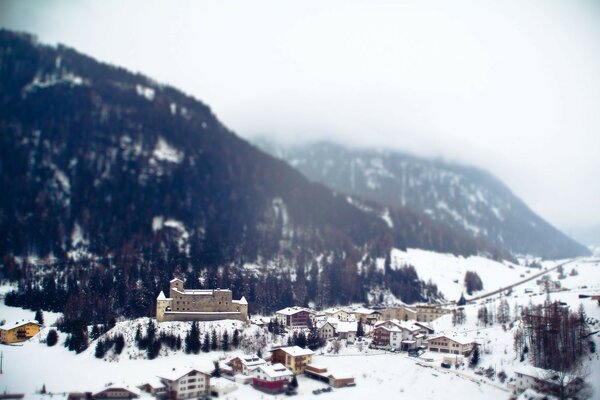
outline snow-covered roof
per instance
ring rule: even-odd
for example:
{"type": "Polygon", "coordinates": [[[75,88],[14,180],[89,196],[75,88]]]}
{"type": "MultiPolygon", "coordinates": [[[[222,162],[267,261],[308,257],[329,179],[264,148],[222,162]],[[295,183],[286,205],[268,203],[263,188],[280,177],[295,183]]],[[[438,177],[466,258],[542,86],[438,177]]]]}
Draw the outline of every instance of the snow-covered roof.
{"type": "Polygon", "coordinates": [[[296,356],[300,356],[313,355],[314,353],[312,350],[308,349],[304,349],[298,346],[290,346],[286,347],[282,347],[271,350],[271,351],[280,350],[281,350],[290,355],[296,357],[296,356]]]}
{"type": "Polygon", "coordinates": [[[452,335],[440,334],[438,335],[437,335],[427,339],[427,342],[438,339],[443,337],[455,342],[463,345],[470,344],[475,342],[472,338],[464,337],[460,337],[452,335]]]}
{"type": "Polygon", "coordinates": [[[176,367],[158,376],[160,378],[165,379],[169,381],[176,381],[194,371],[198,372],[205,375],[211,375],[208,373],[195,368],[185,367],[186,368],[180,367],[176,367]]]}
{"type": "Polygon", "coordinates": [[[103,392],[114,389],[115,390],[125,390],[130,392],[137,396],[141,396],[141,392],[138,388],[132,387],[128,386],[130,385],[120,384],[111,384],[107,386],[94,392],[93,396],[95,397],[96,396],[103,392]]]}
{"type": "Polygon", "coordinates": [[[248,303],[246,299],[245,300],[245,296],[241,296],[243,297],[239,300],[232,300],[232,304],[233,303],[244,305],[247,305],[248,303]]]}
{"type": "Polygon", "coordinates": [[[219,289],[221,288],[213,289],[188,289],[180,290],[176,288],[171,289],[178,293],[184,294],[187,295],[213,295],[214,292],[231,292],[231,290],[229,289],[219,289]]]}
{"type": "Polygon", "coordinates": [[[312,310],[302,307],[295,306],[293,307],[289,307],[279,310],[275,313],[285,315],[291,315],[304,311],[311,313],[313,312],[312,310]]]}
{"type": "Polygon", "coordinates": [[[141,384],[136,387],[140,388],[145,385],[149,385],[150,386],[154,389],[162,388],[166,386],[164,384],[158,377],[154,377],[150,376],[141,384]]]}
{"type": "Polygon", "coordinates": [[[356,332],[358,326],[357,322],[349,322],[340,321],[337,325],[336,332],[341,333],[356,332]]]}
{"type": "MultiPolygon", "coordinates": [[[[544,369],[540,368],[530,365],[522,366],[515,370],[515,373],[539,379],[550,382],[554,382],[553,381],[552,377],[560,374],[560,373],[550,369],[544,369]]],[[[569,382],[574,381],[575,377],[571,375],[567,375],[565,381],[565,382],[569,382]]]]}
{"type": "Polygon", "coordinates": [[[329,314],[344,313],[348,314],[348,311],[342,308],[337,307],[333,307],[322,311],[325,314],[329,314]]]}
{"type": "Polygon", "coordinates": [[[167,299],[163,291],[161,291],[158,296],[157,299],[158,300],[167,300],[167,299]]]}
{"type": "Polygon", "coordinates": [[[169,282],[172,283],[173,283],[177,281],[183,282],[184,281],[178,278],[174,278],[169,282]]]}
{"type": "Polygon", "coordinates": [[[35,320],[28,320],[22,319],[24,320],[7,322],[4,325],[0,326],[0,330],[6,330],[6,331],[14,329],[31,323],[40,326],[42,325],[37,321],[35,320]]]}
{"type": "Polygon", "coordinates": [[[353,310],[353,312],[356,314],[362,314],[369,315],[375,313],[379,313],[378,311],[371,309],[370,309],[363,307],[358,307],[353,310]]]}
{"type": "Polygon", "coordinates": [[[239,356],[240,360],[246,367],[250,367],[265,364],[266,362],[265,360],[257,356],[239,356]]]}
{"type": "Polygon", "coordinates": [[[293,376],[293,373],[280,363],[270,365],[262,365],[257,368],[262,371],[268,376],[272,378],[279,378],[293,376]]]}

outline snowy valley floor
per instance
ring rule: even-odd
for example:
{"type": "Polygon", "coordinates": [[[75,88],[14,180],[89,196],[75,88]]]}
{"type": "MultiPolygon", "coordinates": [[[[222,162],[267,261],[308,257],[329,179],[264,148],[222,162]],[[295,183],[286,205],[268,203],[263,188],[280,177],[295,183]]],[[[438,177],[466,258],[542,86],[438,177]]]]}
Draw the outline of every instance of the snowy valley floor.
{"type": "MultiPolygon", "coordinates": [[[[72,391],[97,391],[109,383],[125,383],[131,386],[138,385],[176,366],[191,366],[206,370],[211,370],[213,360],[234,356],[237,352],[215,352],[192,355],[164,350],[159,358],[151,361],[143,358],[133,344],[133,334],[138,323],[145,323],[148,319],[121,322],[113,329],[125,333],[127,346],[118,359],[108,356],[101,360],[94,357],[94,342],[80,355],[68,351],[62,345],[65,338],[62,333],[56,346],[48,347],[41,341],[59,314],[45,313],[46,326],[41,334],[20,346],[0,346],[3,359],[3,372],[0,376],[0,392],[23,393],[30,399],[45,384],[48,392],[61,393],[72,391]]],[[[405,396],[414,399],[507,399],[512,395],[505,384],[476,375],[474,370],[465,368],[446,370],[439,368],[442,355],[427,353],[421,358],[433,358],[432,362],[414,359],[402,354],[387,353],[349,345],[342,348],[340,355],[319,354],[314,357],[313,364],[326,367],[335,374],[355,377],[356,387],[337,389],[317,396],[324,399],[361,399],[405,396]]],[[[437,333],[453,333],[476,338],[482,349],[480,366],[506,372],[509,378],[514,377],[514,371],[528,363],[519,363],[513,349],[513,332],[498,325],[484,328],[477,325],[477,309],[487,300],[482,300],[477,304],[465,306],[467,319],[464,325],[453,327],[449,314],[432,323],[437,333]]],[[[566,278],[560,281],[565,291],[550,294],[550,299],[566,302],[574,311],[582,303],[588,316],[595,321],[600,320],[600,307],[597,303],[578,296],[600,292],[600,265],[598,261],[580,260],[565,266],[566,278]],[[571,268],[576,268],[578,275],[570,276],[571,268]]],[[[532,280],[514,289],[511,295],[506,297],[513,313],[514,305],[540,304],[547,298],[532,280]]],[[[456,277],[466,269],[478,271],[484,282],[484,291],[496,289],[502,266],[491,267],[488,262],[479,265],[471,260],[467,268],[455,261],[456,277]]],[[[600,398],[600,358],[598,352],[586,358],[589,373],[588,380],[594,390],[593,398],[600,398]]],[[[284,395],[274,396],[255,391],[251,386],[238,384],[238,389],[223,398],[230,399],[265,399],[288,398],[284,395]]],[[[0,308],[0,319],[14,320],[22,318],[33,319],[34,311],[8,307],[2,304],[0,308]]],[[[326,385],[300,376],[298,399],[314,398],[313,391],[326,385]]],[[[242,327],[239,322],[230,321],[204,323],[202,330],[242,327]]],[[[185,323],[159,324],[159,329],[183,333],[188,329],[185,323]]],[[[440,275],[440,286],[449,288],[454,285],[454,275],[440,275]]],[[[517,282],[523,272],[506,266],[517,282]]],[[[245,334],[254,335],[261,329],[254,326],[246,330],[245,334]]],[[[499,298],[496,296],[485,303],[494,308],[499,298]]],[[[418,273],[426,275],[419,262],[414,262],[418,273]]],[[[590,329],[600,331],[600,322],[596,322],[590,329]]],[[[600,337],[597,333],[593,338],[600,349],[600,337]]],[[[437,281],[434,272],[429,270],[432,281],[437,281]]],[[[556,279],[557,273],[551,272],[551,279],[556,279]]],[[[505,277],[501,284],[510,283],[505,277]]]]}

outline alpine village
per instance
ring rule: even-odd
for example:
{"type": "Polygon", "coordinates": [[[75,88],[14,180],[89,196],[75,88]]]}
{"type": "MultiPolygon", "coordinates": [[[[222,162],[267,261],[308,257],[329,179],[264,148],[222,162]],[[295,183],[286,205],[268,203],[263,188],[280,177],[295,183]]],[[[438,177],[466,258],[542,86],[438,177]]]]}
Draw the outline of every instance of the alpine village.
{"type": "Polygon", "coordinates": [[[259,140],[251,143],[229,130],[205,104],[175,88],[97,60],[66,46],[41,44],[35,35],[0,29],[0,299],[0,399],[281,399],[285,398],[362,399],[599,399],[600,395],[600,251],[576,243],[532,211],[493,175],[472,168],[386,151],[359,150],[332,143],[285,147],[259,140]]]}

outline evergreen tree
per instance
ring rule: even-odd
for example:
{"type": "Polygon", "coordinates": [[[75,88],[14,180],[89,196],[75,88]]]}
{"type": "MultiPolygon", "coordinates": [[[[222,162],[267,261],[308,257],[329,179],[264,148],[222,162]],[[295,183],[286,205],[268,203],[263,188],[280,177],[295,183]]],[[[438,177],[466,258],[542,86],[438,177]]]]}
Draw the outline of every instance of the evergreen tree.
{"type": "Polygon", "coordinates": [[[362,318],[360,318],[357,325],[357,337],[364,337],[365,331],[364,333],[364,328],[362,318]]]}
{"type": "Polygon", "coordinates": [[[44,318],[43,313],[41,309],[38,309],[35,314],[34,320],[36,320],[39,324],[44,325],[44,318]]]}
{"type": "Polygon", "coordinates": [[[124,336],[121,334],[120,334],[116,336],[115,341],[115,352],[117,355],[121,353],[124,347],[125,343],[124,336]]]}
{"type": "Polygon", "coordinates": [[[56,330],[52,329],[48,332],[48,334],[46,340],[47,347],[48,346],[50,347],[55,346],[58,340],[58,336],[56,330]]]}
{"type": "Polygon", "coordinates": [[[469,367],[472,368],[476,367],[479,363],[480,359],[480,353],[479,348],[476,344],[472,352],[471,358],[469,363],[469,367]]]}
{"type": "Polygon", "coordinates": [[[210,351],[210,339],[209,334],[207,331],[204,336],[204,341],[203,339],[201,350],[206,353],[210,351]]]}
{"type": "Polygon", "coordinates": [[[44,383],[40,392],[42,394],[46,394],[47,392],[45,384],[44,383]]]}
{"type": "Polygon", "coordinates": [[[212,376],[216,378],[220,377],[221,375],[220,367],[219,362],[220,361],[214,361],[214,369],[212,373],[212,376]]]}
{"type": "Polygon", "coordinates": [[[93,340],[97,339],[100,335],[100,330],[97,324],[94,324],[92,328],[92,330],[90,334],[91,340],[93,340]]]}
{"type": "Polygon", "coordinates": [[[463,306],[466,305],[466,300],[464,296],[464,293],[461,293],[461,296],[456,304],[459,306],[463,306]]]}
{"type": "Polygon", "coordinates": [[[290,387],[295,389],[296,388],[298,387],[298,382],[296,376],[297,375],[293,375],[292,380],[290,382],[290,387]]]}
{"type": "Polygon", "coordinates": [[[218,348],[218,340],[217,333],[215,329],[213,329],[211,333],[211,340],[210,347],[212,351],[216,351],[218,348]]]}
{"type": "Polygon", "coordinates": [[[238,348],[240,343],[239,330],[237,329],[235,329],[233,334],[232,345],[234,349],[236,349],[238,348]]]}
{"type": "Polygon", "coordinates": [[[307,342],[305,333],[302,330],[297,336],[296,345],[302,348],[306,348],[307,342]]]}
{"type": "Polygon", "coordinates": [[[223,333],[221,341],[221,349],[224,351],[228,351],[229,349],[229,336],[227,331],[226,329],[223,333]]]}
{"type": "Polygon", "coordinates": [[[106,352],[104,343],[102,340],[98,340],[97,344],[95,348],[95,357],[98,358],[103,358],[106,352]]]}
{"type": "Polygon", "coordinates": [[[199,334],[199,328],[198,324],[195,320],[192,324],[191,328],[188,332],[185,338],[185,352],[189,354],[193,353],[194,354],[198,354],[201,347],[199,334]]]}

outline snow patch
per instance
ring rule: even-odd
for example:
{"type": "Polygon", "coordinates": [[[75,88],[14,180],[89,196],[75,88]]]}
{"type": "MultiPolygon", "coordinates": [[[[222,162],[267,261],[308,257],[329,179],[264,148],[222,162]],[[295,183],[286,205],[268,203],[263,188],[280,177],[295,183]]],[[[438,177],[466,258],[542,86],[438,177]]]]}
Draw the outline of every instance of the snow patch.
{"type": "Polygon", "coordinates": [[[155,96],[155,90],[151,88],[147,87],[137,84],[136,86],[136,90],[137,94],[145,98],[150,101],[153,101],[155,96]]]}
{"type": "Polygon", "coordinates": [[[153,152],[154,157],[159,160],[163,161],[175,163],[180,163],[184,157],[184,153],[178,150],[167,143],[165,139],[159,138],[155,148],[153,152]]]}

